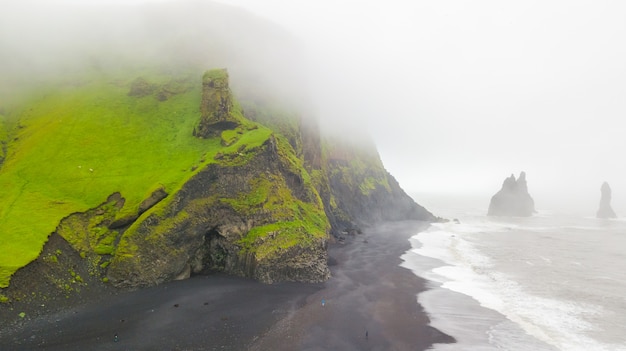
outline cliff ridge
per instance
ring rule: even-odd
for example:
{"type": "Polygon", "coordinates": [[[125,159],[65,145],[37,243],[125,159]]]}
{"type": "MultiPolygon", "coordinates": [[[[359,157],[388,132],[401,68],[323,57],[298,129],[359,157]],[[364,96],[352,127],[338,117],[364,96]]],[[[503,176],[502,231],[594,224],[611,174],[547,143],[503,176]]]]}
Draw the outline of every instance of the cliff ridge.
{"type": "MultiPolygon", "coordinates": [[[[136,79],[109,92],[98,85],[64,92],[81,105],[63,105],[68,123],[61,123],[42,138],[49,144],[41,146],[30,132],[48,114],[36,115],[57,105],[55,95],[39,103],[23,120],[11,150],[19,150],[23,141],[33,145],[32,154],[45,156],[56,169],[46,180],[52,189],[28,188],[39,182],[38,178],[28,178],[21,191],[4,194],[13,197],[12,216],[16,216],[21,207],[36,212],[38,220],[13,226],[16,236],[33,235],[27,243],[34,257],[24,255],[23,241],[4,240],[7,251],[23,254],[4,258],[0,265],[0,300],[9,308],[45,301],[59,305],[73,302],[85,292],[97,293],[99,286],[105,285],[108,291],[146,287],[199,274],[218,272],[251,278],[267,283],[284,281],[321,282],[329,278],[327,241],[379,221],[411,219],[433,221],[438,219],[411,199],[385,169],[375,148],[352,144],[322,135],[313,118],[304,118],[295,112],[270,108],[258,102],[246,102],[244,111],[228,86],[228,73],[221,69],[205,73],[199,88],[188,81],[169,78],[136,79]],[[60,158],[44,153],[70,131],[82,131],[97,148],[107,144],[114,158],[95,152],[84,140],[73,135],[83,147],[68,149],[60,158]],[[143,127],[144,139],[136,141],[132,159],[119,165],[129,151],[119,141],[138,127],[107,120],[125,112],[133,114],[131,121],[143,127]],[[94,108],[89,99],[93,95],[103,102],[103,120],[93,127],[77,117],[94,108]],[[173,83],[182,87],[162,100],[161,92],[173,83]],[[30,194],[47,197],[45,201],[34,201],[30,194]],[[100,123],[107,121],[110,130],[100,130],[100,123]],[[46,290],[31,294],[35,286],[46,290]],[[190,101],[199,101],[201,106],[190,106],[190,101]],[[140,93],[137,86],[151,87],[140,93]],[[37,228],[26,227],[28,223],[41,225],[37,228]]],[[[0,171],[0,178],[9,179],[14,173],[22,177],[39,176],[21,171],[19,153],[6,155],[11,162],[0,171]]],[[[65,138],[59,142],[66,146],[73,140],[65,138]]],[[[12,223],[0,223],[3,229],[12,223]]]]}

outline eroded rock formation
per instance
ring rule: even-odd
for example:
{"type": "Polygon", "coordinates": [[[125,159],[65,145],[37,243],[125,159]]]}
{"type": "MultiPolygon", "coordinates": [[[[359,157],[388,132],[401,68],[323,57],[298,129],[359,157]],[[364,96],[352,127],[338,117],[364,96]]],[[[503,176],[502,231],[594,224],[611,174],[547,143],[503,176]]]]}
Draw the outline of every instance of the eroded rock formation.
{"type": "Polygon", "coordinates": [[[201,113],[201,119],[194,131],[195,136],[203,138],[219,135],[223,130],[234,129],[238,126],[241,118],[241,114],[238,110],[234,108],[234,103],[231,91],[229,87],[229,77],[226,69],[214,69],[206,72],[203,77],[202,86],[202,97],[200,109],[201,113]]]}
{"type": "Polygon", "coordinates": [[[598,211],[597,212],[597,218],[615,218],[617,217],[611,206],[611,200],[612,194],[611,189],[608,183],[604,182],[601,187],[601,197],[598,211]]]}
{"type": "Polygon", "coordinates": [[[519,177],[516,181],[514,174],[504,180],[502,187],[491,199],[488,211],[488,216],[514,216],[525,217],[532,216],[535,211],[534,206],[534,201],[528,192],[525,172],[521,172],[519,177]]]}
{"type": "MultiPolygon", "coordinates": [[[[184,171],[189,174],[179,187],[157,187],[142,201],[130,209],[122,193],[114,193],[96,208],[73,214],[62,220],[55,234],[61,241],[65,239],[81,259],[71,264],[85,266],[95,278],[117,287],[132,288],[151,286],[168,281],[187,278],[191,275],[218,272],[253,278],[268,283],[283,281],[322,282],[330,276],[326,246],[331,233],[336,235],[385,220],[415,220],[434,221],[438,219],[411,199],[385,169],[375,148],[362,141],[357,144],[322,137],[315,122],[269,110],[261,105],[246,106],[246,116],[228,87],[228,73],[224,70],[212,70],[204,75],[200,110],[202,115],[193,135],[207,140],[207,150],[190,169],[184,171]]],[[[9,287],[8,296],[22,296],[23,292],[9,287]]],[[[131,85],[138,89],[146,85],[140,80],[131,85]]],[[[148,95],[137,94],[137,98],[149,99],[148,95]]]]}
{"type": "Polygon", "coordinates": [[[160,213],[152,213],[132,228],[122,237],[118,252],[109,269],[108,276],[114,284],[125,287],[148,286],[198,273],[217,271],[254,278],[262,282],[291,281],[320,282],[326,280],[330,273],[327,266],[326,239],[324,223],[316,229],[312,224],[309,233],[296,226],[300,222],[292,221],[297,216],[311,216],[323,214],[322,205],[311,186],[298,178],[289,167],[271,138],[265,143],[244,155],[238,152],[235,157],[240,159],[251,158],[243,164],[210,164],[189,180],[160,213]],[[290,241],[297,241],[296,245],[288,245],[290,241]],[[283,226],[278,222],[290,222],[283,226]]]}

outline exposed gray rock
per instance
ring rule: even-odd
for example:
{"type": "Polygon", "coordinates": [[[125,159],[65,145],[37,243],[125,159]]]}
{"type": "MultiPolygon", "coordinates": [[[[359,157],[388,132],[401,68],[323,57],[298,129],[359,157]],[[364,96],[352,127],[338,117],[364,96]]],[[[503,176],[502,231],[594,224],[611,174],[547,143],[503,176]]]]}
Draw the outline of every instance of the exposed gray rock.
{"type": "Polygon", "coordinates": [[[519,177],[516,181],[514,174],[504,180],[501,190],[496,193],[491,199],[488,211],[488,216],[513,216],[526,217],[531,216],[535,212],[534,205],[534,201],[528,192],[525,172],[521,172],[519,177]]]}
{"type": "MultiPolygon", "coordinates": [[[[229,274],[248,277],[267,283],[284,281],[323,282],[331,275],[327,265],[326,238],[312,238],[306,242],[279,250],[263,257],[244,250],[240,240],[253,228],[278,222],[272,212],[260,206],[241,209],[244,204],[234,204],[223,199],[235,199],[252,191],[255,179],[284,179],[291,195],[309,203],[315,203],[311,187],[301,181],[292,181],[296,177],[285,164],[286,160],[279,156],[272,137],[257,150],[249,151],[255,153],[246,164],[220,165],[212,163],[207,165],[182,186],[160,213],[152,213],[133,225],[137,227],[133,235],[122,237],[118,254],[111,262],[107,276],[116,287],[131,288],[149,286],[176,279],[183,279],[193,273],[223,272],[229,274]],[[125,247],[131,247],[132,257],[126,254],[118,255],[125,247]]],[[[274,240],[272,234],[258,240],[274,240]]]]}
{"type": "Polygon", "coordinates": [[[604,182],[601,187],[601,196],[599,208],[597,212],[597,218],[615,218],[617,217],[610,204],[612,195],[611,194],[611,189],[608,183],[604,182]]]}

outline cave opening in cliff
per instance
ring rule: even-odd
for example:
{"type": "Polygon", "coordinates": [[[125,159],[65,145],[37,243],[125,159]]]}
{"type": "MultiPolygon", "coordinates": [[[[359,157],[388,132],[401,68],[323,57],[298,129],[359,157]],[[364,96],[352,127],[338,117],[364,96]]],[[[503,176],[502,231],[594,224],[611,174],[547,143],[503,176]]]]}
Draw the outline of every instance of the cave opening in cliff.
{"type": "Polygon", "coordinates": [[[205,272],[220,272],[225,270],[228,255],[228,251],[225,246],[227,240],[220,233],[216,227],[209,229],[205,235],[205,255],[203,260],[205,272]]]}
{"type": "Polygon", "coordinates": [[[238,125],[237,123],[230,121],[219,121],[221,122],[214,123],[209,126],[210,129],[217,131],[231,130],[235,129],[238,125]]]}

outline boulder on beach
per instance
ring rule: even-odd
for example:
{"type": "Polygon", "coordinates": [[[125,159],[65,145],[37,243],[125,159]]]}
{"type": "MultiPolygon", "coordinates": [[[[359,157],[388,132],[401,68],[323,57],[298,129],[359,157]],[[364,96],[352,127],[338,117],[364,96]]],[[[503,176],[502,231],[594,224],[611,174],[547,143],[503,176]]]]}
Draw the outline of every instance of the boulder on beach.
{"type": "Polygon", "coordinates": [[[531,216],[535,212],[534,205],[534,201],[528,192],[525,172],[521,172],[519,177],[517,180],[513,174],[504,180],[502,187],[491,199],[488,211],[488,216],[511,216],[526,217],[531,216]]]}
{"type": "Polygon", "coordinates": [[[611,200],[611,189],[608,183],[604,182],[601,187],[601,196],[599,208],[597,212],[597,218],[615,218],[617,217],[610,204],[611,200]]]}

